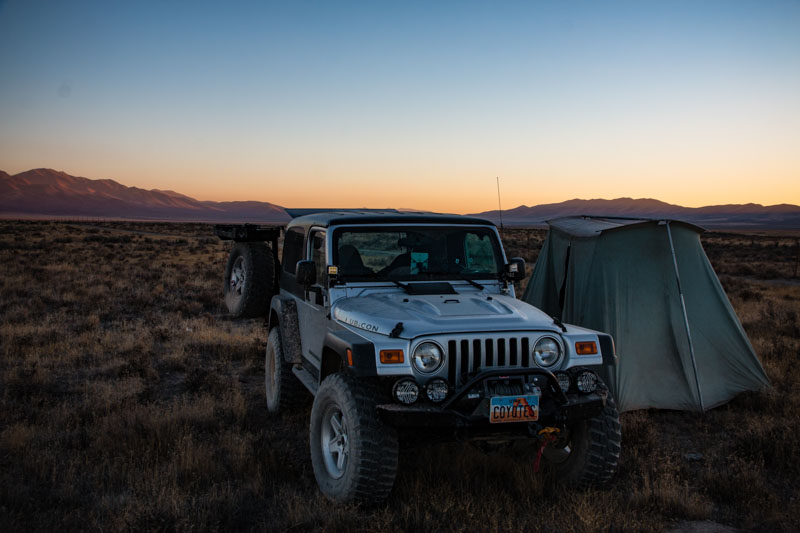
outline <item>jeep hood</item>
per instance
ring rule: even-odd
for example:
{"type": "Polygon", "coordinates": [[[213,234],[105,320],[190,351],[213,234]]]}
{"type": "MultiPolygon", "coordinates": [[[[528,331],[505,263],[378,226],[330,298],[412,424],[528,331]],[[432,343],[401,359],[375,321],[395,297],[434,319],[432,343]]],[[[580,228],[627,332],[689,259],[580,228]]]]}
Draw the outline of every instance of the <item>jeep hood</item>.
{"type": "Polygon", "coordinates": [[[366,331],[388,335],[402,322],[402,328],[397,337],[408,339],[423,335],[464,332],[476,332],[539,329],[559,331],[553,324],[553,319],[533,306],[509,296],[479,292],[441,295],[414,295],[394,293],[377,293],[338,300],[333,307],[333,317],[343,323],[366,331]]]}

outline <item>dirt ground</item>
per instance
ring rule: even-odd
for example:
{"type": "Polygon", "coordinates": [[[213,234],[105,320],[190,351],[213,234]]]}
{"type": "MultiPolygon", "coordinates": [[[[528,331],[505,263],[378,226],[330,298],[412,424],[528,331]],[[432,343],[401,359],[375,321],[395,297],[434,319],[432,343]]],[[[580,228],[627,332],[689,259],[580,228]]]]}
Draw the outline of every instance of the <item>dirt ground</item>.
{"type": "MultiPolygon", "coordinates": [[[[797,234],[711,232],[703,236],[704,246],[773,384],[774,389],[746,394],[705,414],[641,410],[622,414],[623,448],[619,473],[609,488],[578,491],[556,487],[547,473],[534,474],[531,460],[499,454],[488,456],[466,444],[437,445],[401,454],[401,469],[389,502],[374,508],[332,504],[317,492],[307,447],[310,400],[281,417],[267,414],[263,394],[263,351],[267,335],[261,320],[230,320],[222,303],[222,276],[229,245],[215,238],[209,225],[123,222],[89,225],[59,221],[0,221],[0,531],[67,530],[479,531],[796,531],[800,516],[800,297],[797,275],[797,234]]],[[[546,232],[515,228],[504,232],[509,256],[524,256],[532,268],[546,232]]]]}

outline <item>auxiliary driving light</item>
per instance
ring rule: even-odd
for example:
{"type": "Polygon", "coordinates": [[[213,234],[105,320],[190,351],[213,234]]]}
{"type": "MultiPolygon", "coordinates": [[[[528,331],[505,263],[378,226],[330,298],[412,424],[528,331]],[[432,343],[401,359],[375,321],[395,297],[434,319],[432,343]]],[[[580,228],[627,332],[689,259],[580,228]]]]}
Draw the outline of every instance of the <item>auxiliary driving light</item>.
{"type": "Polygon", "coordinates": [[[559,386],[564,393],[567,393],[570,388],[571,384],[571,380],[569,375],[565,372],[556,372],[555,375],[558,381],[559,386]]]}
{"type": "Polygon", "coordinates": [[[535,362],[541,367],[550,367],[557,363],[561,354],[561,348],[557,341],[550,337],[542,337],[536,344],[533,351],[535,362]]]}
{"type": "Polygon", "coordinates": [[[396,400],[404,404],[409,405],[415,402],[419,396],[419,387],[412,379],[402,379],[397,381],[393,387],[393,394],[396,400]]]}
{"type": "Polygon", "coordinates": [[[448,393],[448,385],[443,379],[435,379],[426,384],[426,393],[428,398],[433,402],[438,403],[443,401],[446,397],[448,393]]]}
{"type": "Polygon", "coordinates": [[[576,381],[577,388],[583,393],[589,393],[594,392],[597,388],[597,383],[598,379],[596,375],[591,371],[587,370],[578,374],[576,381]]]}

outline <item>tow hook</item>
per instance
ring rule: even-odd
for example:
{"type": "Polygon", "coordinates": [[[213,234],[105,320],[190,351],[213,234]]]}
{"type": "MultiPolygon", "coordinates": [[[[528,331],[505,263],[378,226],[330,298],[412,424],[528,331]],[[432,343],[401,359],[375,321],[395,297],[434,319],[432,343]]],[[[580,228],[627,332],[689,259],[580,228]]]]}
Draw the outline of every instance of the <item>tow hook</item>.
{"type": "Polygon", "coordinates": [[[560,433],[560,429],[556,427],[545,427],[539,431],[537,435],[540,440],[540,446],[537,452],[533,467],[535,473],[539,472],[542,454],[545,447],[549,444],[554,442],[558,439],[557,434],[560,433]]]}

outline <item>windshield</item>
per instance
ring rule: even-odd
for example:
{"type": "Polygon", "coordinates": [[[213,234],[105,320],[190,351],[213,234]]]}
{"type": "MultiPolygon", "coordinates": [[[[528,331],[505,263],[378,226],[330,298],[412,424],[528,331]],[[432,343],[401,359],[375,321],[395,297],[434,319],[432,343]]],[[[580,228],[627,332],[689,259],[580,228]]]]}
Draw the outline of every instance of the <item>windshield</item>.
{"type": "Polygon", "coordinates": [[[333,263],[339,267],[339,277],[345,280],[369,280],[384,279],[416,281],[467,278],[472,279],[498,279],[502,273],[503,263],[500,246],[493,229],[488,227],[448,227],[436,226],[411,228],[369,227],[340,228],[334,231],[333,250],[333,263]]]}

